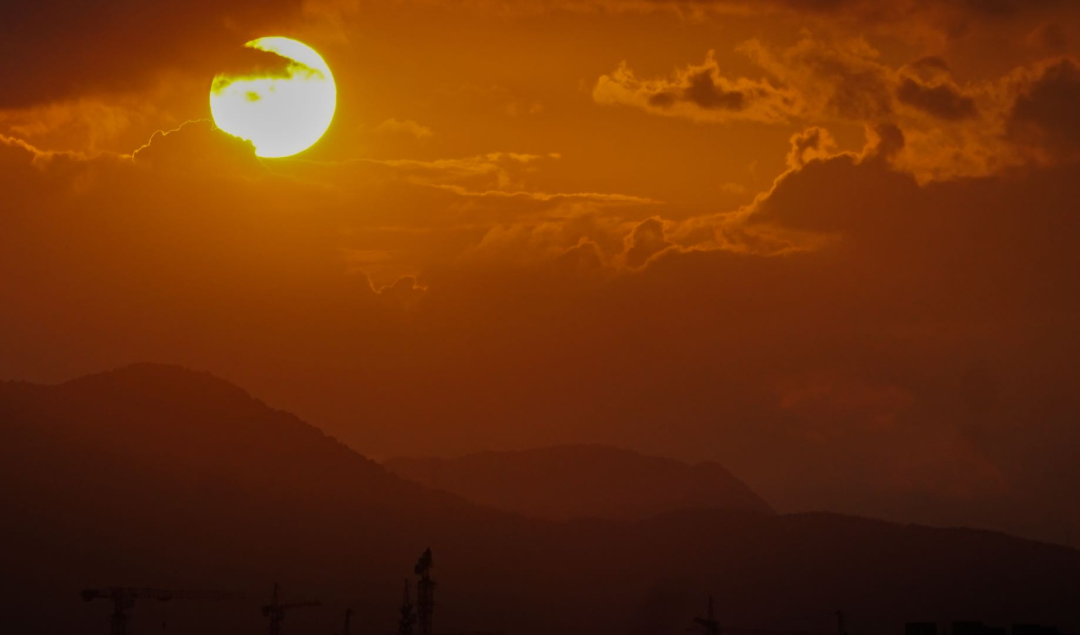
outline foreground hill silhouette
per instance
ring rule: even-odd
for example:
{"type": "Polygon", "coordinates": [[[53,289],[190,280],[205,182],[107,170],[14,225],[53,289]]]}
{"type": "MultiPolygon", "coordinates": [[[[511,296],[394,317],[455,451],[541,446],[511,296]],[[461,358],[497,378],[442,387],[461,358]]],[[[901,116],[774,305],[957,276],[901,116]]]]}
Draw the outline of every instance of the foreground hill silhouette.
{"type": "Polygon", "coordinates": [[[131,631],[182,633],[259,633],[266,627],[258,608],[279,580],[288,599],[321,598],[325,607],[288,614],[288,633],[330,633],[339,628],[345,605],[354,607],[354,632],[392,633],[403,581],[425,546],[434,549],[437,587],[436,629],[441,632],[469,629],[521,633],[682,633],[709,593],[716,595],[718,615],[725,625],[831,631],[836,608],[846,611],[852,632],[898,633],[904,620],[980,619],[996,623],[1049,622],[1074,630],[1080,625],[1080,552],[981,531],[932,529],[823,514],[781,516],[712,510],[673,513],[638,521],[542,521],[490,509],[404,481],[289,414],[271,409],[223,380],[173,367],[139,365],[54,386],[0,383],[0,587],[5,633],[105,633],[109,606],[79,601],[81,587],[111,585],[246,591],[246,602],[139,602],[132,613],[131,631]]]}
{"type": "Polygon", "coordinates": [[[772,509],[748,487],[716,462],[705,462],[694,465],[610,447],[580,445],[505,452],[484,452],[451,459],[435,458],[396,458],[383,463],[393,472],[405,478],[435,489],[445,490],[481,504],[540,518],[566,520],[575,518],[640,519],[659,514],[696,509],[721,509],[772,514],[772,509]]]}

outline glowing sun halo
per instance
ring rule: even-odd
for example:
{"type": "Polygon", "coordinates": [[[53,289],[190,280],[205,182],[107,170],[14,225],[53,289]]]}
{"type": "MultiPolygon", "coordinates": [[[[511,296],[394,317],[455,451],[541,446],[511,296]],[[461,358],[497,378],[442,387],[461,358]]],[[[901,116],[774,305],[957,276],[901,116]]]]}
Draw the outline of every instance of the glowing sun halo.
{"type": "Polygon", "coordinates": [[[329,127],[336,108],[336,86],[328,65],[316,51],[299,41],[283,37],[266,37],[247,42],[244,46],[276,54],[289,61],[284,72],[266,72],[240,76],[222,73],[214,77],[210,93],[210,108],[215,123],[222,131],[253,142],[258,156],[271,158],[289,156],[303,151],[319,140],[329,127]]]}

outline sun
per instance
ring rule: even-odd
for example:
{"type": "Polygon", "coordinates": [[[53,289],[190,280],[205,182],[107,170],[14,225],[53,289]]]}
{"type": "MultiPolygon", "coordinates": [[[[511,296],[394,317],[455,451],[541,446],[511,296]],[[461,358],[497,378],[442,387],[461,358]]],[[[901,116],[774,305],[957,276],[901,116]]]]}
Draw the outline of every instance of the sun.
{"type": "Polygon", "coordinates": [[[264,37],[245,43],[246,47],[275,54],[288,61],[283,70],[259,72],[240,76],[222,73],[215,76],[210,89],[210,107],[214,122],[223,131],[252,142],[259,157],[273,158],[290,156],[307,149],[320,139],[329,127],[336,109],[336,85],[328,65],[316,51],[302,42],[284,37],[264,37]]]}

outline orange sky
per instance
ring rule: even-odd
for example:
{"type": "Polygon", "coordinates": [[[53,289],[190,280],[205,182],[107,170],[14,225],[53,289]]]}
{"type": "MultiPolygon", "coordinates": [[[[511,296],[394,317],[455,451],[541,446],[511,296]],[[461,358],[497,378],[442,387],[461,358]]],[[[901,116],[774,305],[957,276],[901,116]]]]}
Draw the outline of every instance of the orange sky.
{"type": "Polygon", "coordinates": [[[737,0],[467,0],[215,0],[163,3],[50,0],[8,8],[0,32],[4,68],[0,109],[0,378],[55,381],[136,361],[170,362],[214,372],[303,417],[368,455],[445,454],[566,442],[600,442],[681,458],[720,460],[781,510],[823,508],[900,516],[927,500],[960,502],[1006,515],[1035,506],[1047,533],[1079,515],[1077,356],[1080,123],[1080,4],[1066,0],[837,0],[744,2],[737,0]],[[296,158],[259,161],[247,144],[212,128],[206,94],[214,74],[235,64],[242,43],[261,35],[295,36],[321,52],[338,79],[338,113],[325,138],[296,158]]]}

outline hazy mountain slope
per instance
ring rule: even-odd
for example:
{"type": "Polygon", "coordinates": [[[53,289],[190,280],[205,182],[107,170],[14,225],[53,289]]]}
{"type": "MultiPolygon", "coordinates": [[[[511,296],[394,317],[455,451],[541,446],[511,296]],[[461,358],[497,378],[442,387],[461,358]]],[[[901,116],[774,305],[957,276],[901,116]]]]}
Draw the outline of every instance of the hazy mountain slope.
{"type": "Polygon", "coordinates": [[[1080,588],[1080,552],[985,532],[931,529],[823,514],[776,516],[710,510],[667,514],[640,521],[591,520],[554,523],[488,509],[402,480],[290,415],[273,410],[219,379],[170,367],[136,366],[53,387],[0,383],[0,601],[6,633],[105,633],[110,608],[104,603],[81,603],[77,590],[96,585],[239,589],[250,599],[233,603],[139,602],[132,613],[132,632],[183,633],[259,633],[266,627],[258,608],[277,579],[289,598],[319,597],[326,606],[289,614],[288,633],[333,633],[347,604],[355,609],[354,632],[391,633],[404,579],[424,546],[434,548],[438,586],[437,631],[484,630],[512,633],[682,633],[708,593],[716,594],[718,611],[726,625],[828,631],[837,607],[847,611],[852,631],[898,632],[905,619],[982,619],[993,622],[1042,621],[1077,629],[1080,588]]]}
{"type": "Polygon", "coordinates": [[[771,508],[744,484],[717,463],[709,462],[692,465],[605,446],[558,446],[534,450],[478,453],[452,459],[430,458],[396,458],[383,463],[391,470],[401,476],[432,488],[448,491],[478,503],[535,517],[559,520],[577,518],[639,519],[658,514],[691,509],[722,509],[771,513],[771,508]]]}

